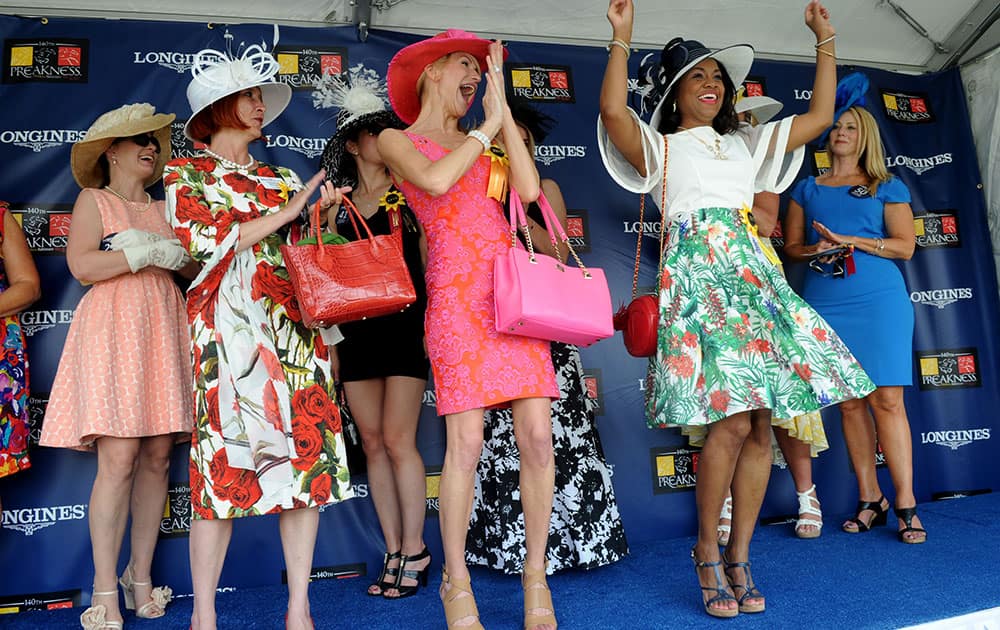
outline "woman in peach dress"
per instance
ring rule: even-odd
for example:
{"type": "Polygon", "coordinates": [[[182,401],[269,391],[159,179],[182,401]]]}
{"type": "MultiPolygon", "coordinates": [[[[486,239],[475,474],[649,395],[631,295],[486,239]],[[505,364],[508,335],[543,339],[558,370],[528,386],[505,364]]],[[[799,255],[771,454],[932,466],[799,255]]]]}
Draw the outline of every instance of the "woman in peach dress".
{"type": "Polygon", "coordinates": [[[80,618],[87,630],[122,628],[123,620],[118,603],[118,582],[123,588],[126,607],[144,618],[162,617],[171,594],[169,587],[152,588],[151,563],[166,499],[170,450],[175,443],[189,438],[192,427],[190,352],[183,299],[172,274],[179,269],[190,278],[196,270],[165,220],[163,200],[154,201],[144,189],[158,180],[169,157],[172,114],[156,114],[151,104],[129,104],[100,116],[71,151],[72,173],[82,189],[74,207],[66,254],[70,271],[81,283],[93,285],[78,304],[65,344],[45,416],[40,443],[45,446],[97,451],[97,473],[88,508],[95,573],[91,605],[80,618]],[[131,557],[120,580],[117,576],[119,551],[131,513],[131,557]]]}

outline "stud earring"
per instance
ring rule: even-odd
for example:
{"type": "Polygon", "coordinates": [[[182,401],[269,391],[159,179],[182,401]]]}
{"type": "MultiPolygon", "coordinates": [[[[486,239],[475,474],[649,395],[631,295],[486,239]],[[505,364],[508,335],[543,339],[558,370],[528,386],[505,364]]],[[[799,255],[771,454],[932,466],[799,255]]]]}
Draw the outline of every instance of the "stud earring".
{"type": "Polygon", "coordinates": [[[675,113],[676,113],[677,109],[677,104],[675,100],[672,104],[672,112],[675,113]]]}
{"type": "Polygon", "coordinates": [[[118,162],[116,158],[114,157],[112,157],[111,161],[113,165],[117,165],[118,162]]]}

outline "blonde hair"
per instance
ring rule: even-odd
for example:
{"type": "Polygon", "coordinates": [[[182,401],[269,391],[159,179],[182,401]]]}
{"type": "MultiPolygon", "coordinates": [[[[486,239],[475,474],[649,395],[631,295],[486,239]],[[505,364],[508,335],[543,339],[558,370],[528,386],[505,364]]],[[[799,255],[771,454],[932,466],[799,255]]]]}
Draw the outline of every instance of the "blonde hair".
{"type": "Polygon", "coordinates": [[[872,115],[864,108],[860,106],[851,106],[847,111],[852,112],[858,123],[858,163],[868,179],[868,186],[871,196],[875,197],[878,186],[890,180],[892,176],[887,170],[885,162],[885,154],[877,123],[872,115]]]}
{"type": "Polygon", "coordinates": [[[425,86],[425,82],[427,75],[427,67],[435,66],[439,66],[447,62],[454,53],[448,53],[429,64],[423,70],[418,78],[416,85],[416,89],[418,100],[422,99],[425,86]]]}

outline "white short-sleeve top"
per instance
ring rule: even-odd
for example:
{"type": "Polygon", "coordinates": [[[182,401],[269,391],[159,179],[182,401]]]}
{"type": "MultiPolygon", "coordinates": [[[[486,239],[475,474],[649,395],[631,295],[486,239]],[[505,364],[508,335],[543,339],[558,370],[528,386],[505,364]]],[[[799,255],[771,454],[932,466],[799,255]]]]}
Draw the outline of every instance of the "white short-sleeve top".
{"type": "MultiPolygon", "coordinates": [[[[754,193],[764,191],[780,193],[790,185],[800,169],[805,151],[801,146],[789,155],[785,154],[793,116],[755,127],[744,124],[734,133],[719,135],[708,125],[667,135],[668,151],[666,189],[667,217],[672,220],[686,216],[696,209],[718,207],[738,208],[744,206],[752,207],[754,193]],[[720,151],[727,159],[717,159],[715,151],[717,139],[720,151]]],[[[645,163],[646,176],[640,175],[611,142],[600,116],[597,123],[598,145],[605,166],[612,178],[625,189],[639,193],[651,193],[658,207],[662,196],[664,149],[663,136],[639,118],[633,110],[628,109],[640,127],[645,163]]]]}

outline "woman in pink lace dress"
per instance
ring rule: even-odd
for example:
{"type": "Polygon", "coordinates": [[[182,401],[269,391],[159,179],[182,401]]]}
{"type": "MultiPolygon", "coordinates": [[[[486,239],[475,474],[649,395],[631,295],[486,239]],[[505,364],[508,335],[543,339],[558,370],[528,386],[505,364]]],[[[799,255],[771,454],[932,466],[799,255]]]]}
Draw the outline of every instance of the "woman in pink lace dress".
{"type": "Polygon", "coordinates": [[[506,335],[495,330],[492,268],[495,257],[511,246],[501,201],[507,181],[527,203],[538,198],[539,177],[505,101],[502,70],[504,48],[463,31],[451,30],[403,49],[391,60],[388,72],[389,95],[396,113],[410,126],[405,131],[385,130],[379,137],[378,149],[396,178],[425,231],[428,244],[426,338],[436,389],[438,412],[446,417],[447,445],[441,480],[440,519],[446,565],[440,591],[449,627],[481,628],[464,556],[476,468],[482,447],[484,409],[511,405],[521,457],[521,493],[526,525],[526,558],[523,572],[525,627],[534,630],[555,629],[555,619],[550,594],[545,581],[545,555],[554,481],[550,402],[559,396],[547,341],[506,335]],[[467,135],[458,124],[473,102],[485,67],[488,87],[484,98],[485,122],[467,135]],[[500,133],[509,156],[491,141],[500,133]]]}

